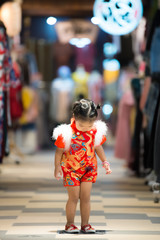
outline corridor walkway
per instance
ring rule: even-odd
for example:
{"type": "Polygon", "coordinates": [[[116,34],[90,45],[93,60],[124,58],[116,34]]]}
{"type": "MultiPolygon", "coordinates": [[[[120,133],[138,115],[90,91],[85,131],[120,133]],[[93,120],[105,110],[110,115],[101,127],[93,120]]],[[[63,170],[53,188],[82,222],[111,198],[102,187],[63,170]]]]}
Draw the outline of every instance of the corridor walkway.
{"type": "MultiPolygon", "coordinates": [[[[126,170],[123,166],[125,162],[114,159],[112,155],[112,151],[107,151],[106,153],[111,164],[113,173],[106,176],[104,170],[99,163],[99,174],[97,183],[93,185],[91,203],[92,210],[90,220],[91,224],[97,229],[107,231],[92,235],[78,234],[74,235],[64,234],[60,234],[64,228],[65,222],[65,204],[67,197],[66,191],[62,185],[62,181],[56,181],[53,177],[53,166],[54,152],[40,152],[34,156],[27,156],[19,165],[6,161],[0,167],[0,240],[28,240],[35,239],[40,240],[67,239],[88,239],[129,240],[160,240],[160,203],[155,204],[153,200],[154,196],[149,190],[149,187],[144,185],[144,179],[140,179],[133,177],[127,177],[126,170]]],[[[79,205],[78,207],[75,222],[80,227],[80,222],[79,205]]]]}

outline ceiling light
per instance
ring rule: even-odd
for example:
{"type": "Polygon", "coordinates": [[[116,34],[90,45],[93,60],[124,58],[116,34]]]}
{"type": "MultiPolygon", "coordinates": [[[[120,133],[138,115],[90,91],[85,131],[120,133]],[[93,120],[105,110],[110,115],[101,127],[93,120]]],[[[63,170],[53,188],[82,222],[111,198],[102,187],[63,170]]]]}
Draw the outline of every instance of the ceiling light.
{"type": "Polygon", "coordinates": [[[100,22],[99,18],[95,17],[92,17],[91,20],[92,23],[96,25],[98,25],[100,22]]]}
{"type": "Polygon", "coordinates": [[[79,48],[82,48],[90,44],[91,42],[92,41],[88,38],[72,38],[69,42],[70,44],[75,46],[79,48]]]}
{"type": "Polygon", "coordinates": [[[48,25],[54,25],[57,21],[58,20],[54,17],[48,17],[46,21],[48,25]]]}

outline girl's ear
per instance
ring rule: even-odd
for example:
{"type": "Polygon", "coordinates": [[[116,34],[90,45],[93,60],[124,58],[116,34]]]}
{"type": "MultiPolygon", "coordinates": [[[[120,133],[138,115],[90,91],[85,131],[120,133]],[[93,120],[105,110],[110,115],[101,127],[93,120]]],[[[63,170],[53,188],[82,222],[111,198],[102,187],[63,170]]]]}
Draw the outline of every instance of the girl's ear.
{"type": "Polygon", "coordinates": [[[75,120],[74,114],[71,119],[71,123],[73,123],[75,120]]]}

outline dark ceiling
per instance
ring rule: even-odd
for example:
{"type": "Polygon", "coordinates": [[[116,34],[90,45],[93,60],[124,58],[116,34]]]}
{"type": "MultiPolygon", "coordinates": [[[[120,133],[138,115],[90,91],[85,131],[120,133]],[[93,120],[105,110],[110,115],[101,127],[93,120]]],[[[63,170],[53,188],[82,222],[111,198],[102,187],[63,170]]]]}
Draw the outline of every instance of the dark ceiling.
{"type": "MultiPolygon", "coordinates": [[[[91,17],[93,14],[93,7],[95,0],[23,0],[22,8],[23,12],[24,15],[33,16],[47,16],[51,15],[65,17],[79,17],[77,18],[91,17]]],[[[148,17],[147,16],[149,11],[152,3],[156,3],[157,0],[142,0],[144,9],[144,16],[148,17]]],[[[4,2],[13,1],[11,0],[0,0],[0,4],[1,6],[4,2]]]]}
{"type": "Polygon", "coordinates": [[[22,7],[24,15],[39,15],[43,16],[52,15],[57,16],[76,17],[88,17],[93,15],[93,8],[94,0],[23,0],[23,4],[22,7]]]}

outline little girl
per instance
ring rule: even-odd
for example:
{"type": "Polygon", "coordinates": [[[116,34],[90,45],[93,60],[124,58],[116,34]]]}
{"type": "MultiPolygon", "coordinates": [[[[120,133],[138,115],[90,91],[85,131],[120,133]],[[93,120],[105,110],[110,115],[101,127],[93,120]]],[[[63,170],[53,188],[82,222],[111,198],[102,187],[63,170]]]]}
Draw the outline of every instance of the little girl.
{"type": "Polygon", "coordinates": [[[73,117],[71,120],[71,125],[63,124],[54,129],[53,134],[53,138],[56,139],[55,144],[57,147],[55,155],[55,169],[54,176],[58,181],[61,177],[63,172],[63,177],[64,187],[67,187],[68,195],[68,200],[66,206],[66,214],[67,222],[64,230],[68,233],[78,233],[79,229],[74,225],[74,219],[78,200],[80,199],[81,229],[81,231],[85,233],[95,233],[95,229],[89,224],[90,208],[90,196],[91,192],[92,184],[96,182],[97,174],[97,161],[95,153],[96,153],[102,162],[103,167],[105,168],[107,174],[111,174],[111,171],[108,163],[103,149],[101,145],[106,141],[107,126],[103,121],[99,120],[96,121],[98,114],[97,110],[101,107],[100,106],[96,106],[94,102],[89,100],[83,99],[75,102],[73,106],[73,117]]]}

